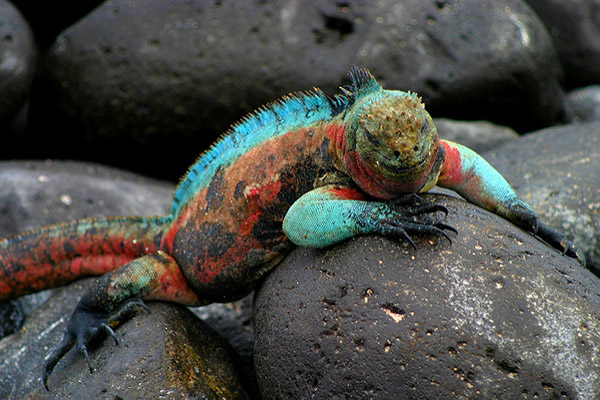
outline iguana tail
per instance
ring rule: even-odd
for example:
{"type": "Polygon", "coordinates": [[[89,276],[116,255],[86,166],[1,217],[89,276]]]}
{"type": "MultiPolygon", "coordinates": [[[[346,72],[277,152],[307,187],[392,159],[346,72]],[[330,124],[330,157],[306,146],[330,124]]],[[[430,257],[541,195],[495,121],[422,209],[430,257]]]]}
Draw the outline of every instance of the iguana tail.
{"type": "Polygon", "coordinates": [[[129,261],[142,255],[155,252],[158,248],[165,227],[169,221],[167,217],[106,217],[84,219],[62,224],[47,226],[0,240],[0,301],[14,298],[30,293],[66,284],[84,276],[104,274],[129,261]]]}

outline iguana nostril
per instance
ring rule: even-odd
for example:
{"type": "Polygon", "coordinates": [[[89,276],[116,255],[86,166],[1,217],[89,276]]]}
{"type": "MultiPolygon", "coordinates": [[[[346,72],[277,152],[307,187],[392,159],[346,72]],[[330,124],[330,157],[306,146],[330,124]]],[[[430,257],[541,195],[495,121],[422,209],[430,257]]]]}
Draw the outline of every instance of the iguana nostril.
{"type": "Polygon", "coordinates": [[[419,148],[416,144],[413,148],[413,151],[416,152],[420,149],[419,148]]]}
{"type": "Polygon", "coordinates": [[[393,153],[396,158],[400,157],[400,153],[401,154],[397,149],[396,151],[393,152],[395,153],[393,153]]]}

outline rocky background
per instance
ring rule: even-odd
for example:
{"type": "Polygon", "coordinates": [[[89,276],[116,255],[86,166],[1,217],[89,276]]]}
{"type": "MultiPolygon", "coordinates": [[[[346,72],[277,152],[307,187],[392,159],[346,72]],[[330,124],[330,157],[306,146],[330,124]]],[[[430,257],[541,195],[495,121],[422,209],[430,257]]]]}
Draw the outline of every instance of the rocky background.
{"type": "MultiPolygon", "coordinates": [[[[369,68],[384,87],[419,92],[443,136],[475,148],[499,169],[547,223],[566,232],[583,249],[592,272],[600,270],[600,0],[511,0],[247,1],[158,0],[51,2],[0,0],[0,138],[0,234],[8,235],[40,225],[93,215],[165,213],[176,181],[201,152],[242,115],[289,92],[318,87],[334,95],[352,65],[369,68]]],[[[40,382],[40,366],[49,349],[59,341],[68,317],[87,281],[0,306],[0,379],[0,398],[162,397],[167,398],[449,398],[600,398],[600,282],[596,276],[498,217],[445,195],[426,196],[446,203],[451,212],[449,220],[459,231],[453,242],[419,239],[419,250],[378,237],[361,237],[325,251],[297,249],[269,276],[255,296],[236,303],[193,309],[204,323],[177,305],[152,304],[153,313],[136,318],[117,330],[121,347],[107,340],[92,350],[93,376],[75,351],[58,364],[47,393],[40,382]]]]}

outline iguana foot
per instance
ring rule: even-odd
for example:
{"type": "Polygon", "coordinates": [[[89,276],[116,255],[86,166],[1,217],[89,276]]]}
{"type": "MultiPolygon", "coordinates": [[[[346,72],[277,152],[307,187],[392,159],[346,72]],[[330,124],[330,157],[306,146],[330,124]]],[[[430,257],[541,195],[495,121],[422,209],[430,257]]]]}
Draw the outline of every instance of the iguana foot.
{"type": "Polygon", "coordinates": [[[566,236],[562,233],[541,222],[538,222],[537,227],[537,231],[534,235],[552,247],[563,253],[566,256],[577,259],[585,268],[586,265],[586,261],[582,251],[571,242],[567,240],[566,236]]]}
{"type": "Polygon", "coordinates": [[[116,327],[125,321],[131,318],[141,309],[150,312],[149,308],[145,305],[141,299],[133,299],[122,305],[116,312],[109,315],[105,312],[90,309],[81,304],[77,305],[71,318],[64,336],[61,342],[48,358],[44,366],[43,377],[44,385],[48,391],[48,379],[54,368],[61,358],[75,345],[79,353],[85,358],[91,374],[94,370],[92,366],[87,347],[88,343],[92,340],[106,336],[112,337],[116,345],[120,344],[112,328],[116,327]]]}
{"type": "Polygon", "coordinates": [[[426,215],[438,212],[444,213],[444,219],[448,214],[448,210],[445,206],[435,203],[422,203],[420,197],[415,194],[409,194],[390,202],[394,215],[390,218],[384,218],[379,221],[383,234],[388,236],[403,237],[410,243],[412,247],[416,250],[416,246],[409,234],[436,235],[440,235],[446,238],[452,244],[452,240],[444,230],[457,233],[457,230],[451,226],[427,217],[426,215]]]}
{"type": "Polygon", "coordinates": [[[506,208],[506,217],[550,246],[570,257],[577,259],[585,267],[586,261],[582,251],[576,247],[573,243],[567,240],[564,234],[556,230],[541,222],[530,206],[518,199],[517,199],[506,208]]]}

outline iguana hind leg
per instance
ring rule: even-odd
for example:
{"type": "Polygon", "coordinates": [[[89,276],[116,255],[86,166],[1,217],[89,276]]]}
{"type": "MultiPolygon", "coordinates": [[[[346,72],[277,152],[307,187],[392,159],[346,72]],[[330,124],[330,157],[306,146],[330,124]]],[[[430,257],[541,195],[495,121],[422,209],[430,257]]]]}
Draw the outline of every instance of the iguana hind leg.
{"type": "Polygon", "coordinates": [[[191,306],[203,305],[202,301],[190,287],[174,259],[162,251],[156,253],[144,256],[136,259],[99,278],[95,284],[85,292],[75,309],[61,343],[51,354],[45,364],[43,374],[44,385],[48,388],[47,381],[52,371],[60,359],[74,346],[85,357],[91,372],[93,370],[87,348],[89,340],[108,335],[117,341],[112,329],[134,316],[140,308],[147,309],[142,300],[165,300],[191,306]]]}

